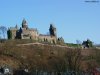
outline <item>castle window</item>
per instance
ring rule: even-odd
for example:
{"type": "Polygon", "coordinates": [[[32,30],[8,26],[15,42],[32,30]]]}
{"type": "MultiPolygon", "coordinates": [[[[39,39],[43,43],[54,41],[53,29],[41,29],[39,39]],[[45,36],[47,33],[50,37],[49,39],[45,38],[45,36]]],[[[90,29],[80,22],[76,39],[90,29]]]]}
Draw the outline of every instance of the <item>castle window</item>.
{"type": "Polygon", "coordinates": [[[44,37],[44,41],[46,41],[46,39],[44,37]]]}

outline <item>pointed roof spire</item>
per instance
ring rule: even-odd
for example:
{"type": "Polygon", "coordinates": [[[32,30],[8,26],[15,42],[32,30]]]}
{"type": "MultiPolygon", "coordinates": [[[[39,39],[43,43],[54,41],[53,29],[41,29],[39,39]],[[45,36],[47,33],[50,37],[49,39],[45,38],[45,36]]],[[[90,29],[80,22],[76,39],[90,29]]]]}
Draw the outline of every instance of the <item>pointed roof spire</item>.
{"type": "Polygon", "coordinates": [[[22,22],[22,28],[28,28],[28,24],[26,20],[25,21],[25,17],[22,22]]]}
{"type": "Polygon", "coordinates": [[[27,23],[27,20],[26,22],[25,17],[22,22],[23,23],[27,23]]]}

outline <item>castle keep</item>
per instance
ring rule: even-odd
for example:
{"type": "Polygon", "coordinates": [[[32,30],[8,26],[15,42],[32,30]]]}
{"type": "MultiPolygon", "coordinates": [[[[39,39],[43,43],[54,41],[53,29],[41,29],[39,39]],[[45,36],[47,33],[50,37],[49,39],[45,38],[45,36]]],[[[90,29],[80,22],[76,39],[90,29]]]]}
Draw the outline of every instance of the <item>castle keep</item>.
{"type": "Polygon", "coordinates": [[[50,25],[49,32],[50,34],[49,35],[39,34],[37,29],[33,28],[29,28],[28,25],[27,21],[24,19],[23,19],[22,23],[22,27],[18,28],[17,24],[15,27],[10,27],[7,32],[8,38],[9,39],[31,39],[39,41],[44,42],[56,43],[57,42],[57,38],[56,29],[51,23],[50,25]]]}

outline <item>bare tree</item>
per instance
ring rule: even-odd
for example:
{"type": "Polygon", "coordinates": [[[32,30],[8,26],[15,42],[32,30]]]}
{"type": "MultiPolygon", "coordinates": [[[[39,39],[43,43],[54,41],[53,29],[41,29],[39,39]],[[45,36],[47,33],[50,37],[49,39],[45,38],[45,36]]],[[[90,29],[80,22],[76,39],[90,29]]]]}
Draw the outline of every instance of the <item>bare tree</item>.
{"type": "Polygon", "coordinates": [[[0,32],[4,39],[5,39],[6,31],[7,33],[7,28],[4,26],[0,26],[0,32]]]}
{"type": "Polygon", "coordinates": [[[73,70],[76,71],[80,69],[81,61],[81,50],[77,49],[74,50],[70,49],[69,49],[66,54],[67,55],[65,55],[68,67],[69,70],[73,70]]]}

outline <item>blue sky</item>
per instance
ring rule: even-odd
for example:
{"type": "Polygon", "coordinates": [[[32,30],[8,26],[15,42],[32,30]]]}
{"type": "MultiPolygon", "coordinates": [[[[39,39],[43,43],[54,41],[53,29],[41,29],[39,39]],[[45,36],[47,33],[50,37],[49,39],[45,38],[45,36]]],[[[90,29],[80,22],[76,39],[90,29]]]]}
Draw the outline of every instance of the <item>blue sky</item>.
{"type": "Polygon", "coordinates": [[[78,40],[82,41],[87,39],[87,38],[91,40],[95,43],[99,44],[100,42],[100,2],[96,3],[88,2],[89,3],[83,2],[86,0],[0,0],[0,25],[2,25],[8,27],[14,27],[17,23],[20,28],[23,18],[25,18],[26,19],[30,28],[36,28],[40,31],[38,32],[41,33],[46,34],[48,31],[50,23],[54,24],[54,25],[57,29],[57,33],[58,37],[60,37],[62,36],[66,42],[72,43],[76,43],[76,40],[78,40]]]}

